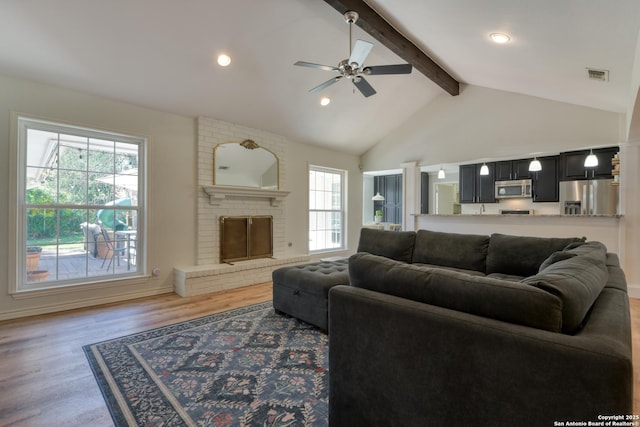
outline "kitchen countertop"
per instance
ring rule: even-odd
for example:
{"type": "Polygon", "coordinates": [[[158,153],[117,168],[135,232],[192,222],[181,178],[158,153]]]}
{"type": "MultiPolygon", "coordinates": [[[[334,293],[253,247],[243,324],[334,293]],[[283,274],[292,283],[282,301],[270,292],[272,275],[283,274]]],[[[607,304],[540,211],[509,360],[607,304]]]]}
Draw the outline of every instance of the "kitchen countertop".
{"type": "Polygon", "coordinates": [[[499,214],[489,213],[479,214],[474,214],[411,214],[415,216],[428,217],[511,217],[520,217],[529,218],[536,217],[559,218],[622,218],[624,215],[571,215],[549,214],[499,214]]]}

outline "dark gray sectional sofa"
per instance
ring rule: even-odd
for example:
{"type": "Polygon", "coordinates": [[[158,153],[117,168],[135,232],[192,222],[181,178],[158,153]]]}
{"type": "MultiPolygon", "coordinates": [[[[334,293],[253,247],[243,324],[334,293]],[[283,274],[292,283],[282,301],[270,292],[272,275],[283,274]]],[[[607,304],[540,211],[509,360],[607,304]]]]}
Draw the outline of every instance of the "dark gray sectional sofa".
{"type": "Polygon", "coordinates": [[[600,243],[576,238],[538,238],[494,234],[489,236],[442,233],[424,230],[416,232],[391,232],[363,228],[357,253],[349,259],[349,286],[333,286],[329,292],[330,426],[552,426],[556,423],[600,421],[599,416],[632,414],[633,390],[630,319],[625,277],[617,258],[600,243]]]}

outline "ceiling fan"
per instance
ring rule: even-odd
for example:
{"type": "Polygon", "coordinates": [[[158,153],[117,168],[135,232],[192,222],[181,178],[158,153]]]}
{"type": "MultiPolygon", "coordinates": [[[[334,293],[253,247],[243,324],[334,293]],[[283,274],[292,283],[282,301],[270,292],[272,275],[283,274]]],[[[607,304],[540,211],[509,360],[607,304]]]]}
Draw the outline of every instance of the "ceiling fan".
{"type": "Polygon", "coordinates": [[[351,50],[352,42],[352,26],[357,20],[359,16],[357,12],[351,11],[347,11],[344,15],[345,20],[349,25],[350,29],[349,36],[349,45],[350,57],[339,62],[337,67],[301,61],[297,61],[294,65],[324,70],[337,72],[339,75],[309,90],[309,92],[318,92],[339,81],[345,78],[352,81],[356,88],[366,97],[373,96],[376,92],[370,84],[362,76],[369,75],[396,74],[410,74],[412,70],[412,64],[401,64],[363,67],[363,65],[367,57],[373,46],[373,43],[358,39],[351,50]]]}

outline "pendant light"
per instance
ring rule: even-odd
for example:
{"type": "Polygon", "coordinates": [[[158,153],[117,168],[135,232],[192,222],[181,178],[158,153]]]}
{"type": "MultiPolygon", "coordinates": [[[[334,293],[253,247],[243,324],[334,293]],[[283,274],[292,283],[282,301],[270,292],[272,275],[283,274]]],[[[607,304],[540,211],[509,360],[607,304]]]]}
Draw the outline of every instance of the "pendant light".
{"type": "Polygon", "coordinates": [[[372,198],[373,201],[383,201],[385,200],[384,196],[382,196],[378,191],[377,194],[374,196],[372,198]]]}
{"type": "Polygon", "coordinates": [[[480,175],[484,176],[489,175],[489,169],[485,162],[483,163],[480,169],[480,175]]]}
{"type": "Polygon", "coordinates": [[[534,158],[530,163],[528,169],[529,171],[534,172],[541,171],[542,169],[541,163],[535,156],[534,158]]]}
{"type": "Polygon", "coordinates": [[[445,177],[445,172],[443,168],[441,167],[439,171],[438,172],[437,178],[440,179],[444,179],[445,177]]]}
{"type": "Polygon", "coordinates": [[[591,148],[589,155],[585,158],[584,165],[584,167],[597,167],[598,165],[598,159],[597,157],[593,152],[591,148]]]}

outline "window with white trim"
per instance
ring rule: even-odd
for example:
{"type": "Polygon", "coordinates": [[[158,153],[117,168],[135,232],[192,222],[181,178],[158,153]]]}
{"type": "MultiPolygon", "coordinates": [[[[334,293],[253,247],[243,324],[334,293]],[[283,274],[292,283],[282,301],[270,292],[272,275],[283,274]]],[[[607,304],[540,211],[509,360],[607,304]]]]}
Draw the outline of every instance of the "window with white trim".
{"type": "Polygon", "coordinates": [[[144,242],[145,204],[144,164],[146,139],[138,137],[44,121],[25,117],[17,117],[16,200],[15,230],[16,262],[13,291],[20,292],[100,282],[145,275],[145,246],[144,242]]]}
{"type": "Polygon", "coordinates": [[[345,191],[346,171],[314,166],[310,166],[309,175],[309,251],[316,252],[334,250],[340,250],[345,248],[345,220],[346,216],[345,205],[345,191]]]}

